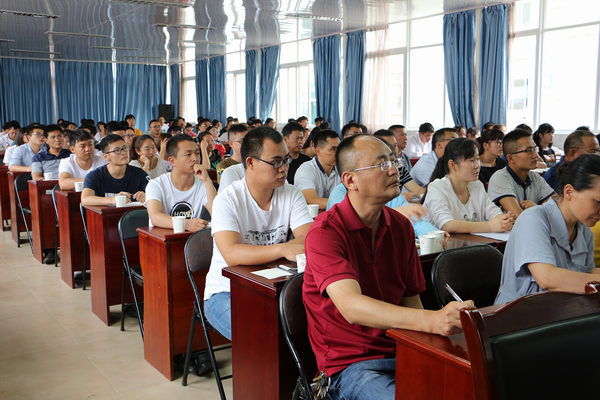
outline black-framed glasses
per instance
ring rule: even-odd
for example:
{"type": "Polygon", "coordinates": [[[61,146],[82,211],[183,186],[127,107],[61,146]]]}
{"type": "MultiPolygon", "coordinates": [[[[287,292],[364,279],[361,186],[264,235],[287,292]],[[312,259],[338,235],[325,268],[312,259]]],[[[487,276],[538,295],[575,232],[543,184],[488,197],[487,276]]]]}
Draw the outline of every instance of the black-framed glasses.
{"type": "Polygon", "coordinates": [[[271,162],[266,161],[261,159],[257,157],[252,157],[258,160],[273,166],[273,168],[277,169],[282,167],[284,165],[289,166],[293,160],[294,159],[290,156],[289,156],[285,158],[285,159],[277,161],[271,162]]]}
{"type": "Polygon", "coordinates": [[[526,149],[519,151],[511,153],[508,154],[517,154],[526,152],[527,154],[532,155],[534,152],[535,154],[536,148],[534,147],[527,147],[526,149]]]}
{"type": "Polygon", "coordinates": [[[397,168],[399,168],[400,164],[400,160],[398,159],[394,159],[396,160],[392,160],[386,161],[380,164],[372,166],[360,168],[349,171],[350,172],[355,172],[363,170],[371,169],[380,167],[382,171],[389,171],[392,167],[393,166],[397,168]]]}
{"type": "Polygon", "coordinates": [[[129,151],[129,146],[125,146],[121,148],[117,148],[111,151],[105,152],[103,153],[106,154],[113,153],[118,156],[119,155],[121,155],[121,153],[129,151]]]}
{"type": "Polygon", "coordinates": [[[133,134],[125,134],[124,137],[130,138],[136,136],[133,134]]]}
{"type": "Polygon", "coordinates": [[[596,148],[594,148],[590,150],[584,150],[579,148],[573,147],[573,148],[585,153],[590,154],[596,155],[600,154],[600,149],[596,148]]]}

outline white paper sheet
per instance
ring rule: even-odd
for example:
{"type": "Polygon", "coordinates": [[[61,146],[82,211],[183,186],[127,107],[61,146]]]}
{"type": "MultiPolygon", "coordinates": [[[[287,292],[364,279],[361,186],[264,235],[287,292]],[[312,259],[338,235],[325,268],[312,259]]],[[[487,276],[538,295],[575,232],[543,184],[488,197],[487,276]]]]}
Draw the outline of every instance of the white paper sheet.
{"type": "Polygon", "coordinates": [[[271,268],[252,272],[250,273],[255,274],[263,277],[269,279],[274,279],[286,276],[288,276],[293,275],[290,273],[277,268],[271,268]]]}
{"type": "Polygon", "coordinates": [[[135,202],[127,203],[126,205],[127,207],[144,206],[144,203],[142,203],[137,201],[135,202]]]}
{"type": "Polygon", "coordinates": [[[485,233],[473,233],[473,235],[475,235],[492,239],[500,241],[508,241],[508,240],[510,236],[510,232],[489,232],[485,233]]]}

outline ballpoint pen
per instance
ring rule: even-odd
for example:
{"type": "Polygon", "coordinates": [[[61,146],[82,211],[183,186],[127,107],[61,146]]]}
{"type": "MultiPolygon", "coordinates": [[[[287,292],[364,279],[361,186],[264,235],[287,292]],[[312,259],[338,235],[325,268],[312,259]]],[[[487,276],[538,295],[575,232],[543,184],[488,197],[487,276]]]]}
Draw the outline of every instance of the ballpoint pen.
{"type": "Polygon", "coordinates": [[[455,300],[460,302],[464,302],[458,295],[450,286],[447,282],[445,285],[445,287],[449,293],[453,296],[455,300]]]}

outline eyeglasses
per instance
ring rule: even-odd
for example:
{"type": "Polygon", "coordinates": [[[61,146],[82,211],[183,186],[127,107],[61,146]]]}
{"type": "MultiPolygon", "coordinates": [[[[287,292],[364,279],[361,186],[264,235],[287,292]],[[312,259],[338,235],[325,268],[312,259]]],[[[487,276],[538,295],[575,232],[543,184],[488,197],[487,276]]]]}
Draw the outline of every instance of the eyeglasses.
{"type": "Polygon", "coordinates": [[[590,154],[594,154],[596,155],[600,154],[600,149],[596,148],[594,148],[590,150],[587,151],[579,148],[574,147],[574,149],[576,149],[583,152],[590,154]]]}
{"type": "Polygon", "coordinates": [[[44,137],[44,134],[42,133],[36,132],[32,132],[31,135],[39,137],[44,137]]]}
{"type": "Polygon", "coordinates": [[[400,161],[398,159],[394,160],[386,161],[380,164],[373,166],[360,168],[349,171],[350,172],[355,172],[363,170],[371,169],[380,167],[383,172],[390,170],[393,166],[397,168],[400,166],[400,161]]]}
{"type": "Polygon", "coordinates": [[[161,128],[161,126],[159,125],[153,125],[155,126],[150,126],[150,128],[161,128]]]}
{"type": "Polygon", "coordinates": [[[48,139],[49,140],[55,140],[62,139],[64,137],[61,133],[60,135],[53,136],[49,136],[48,139]]]}
{"type": "Polygon", "coordinates": [[[282,167],[284,165],[288,166],[289,165],[290,165],[293,160],[294,159],[290,156],[282,160],[271,162],[266,161],[261,159],[257,157],[252,157],[257,159],[258,160],[273,166],[273,168],[277,169],[282,167]]]}
{"type": "Polygon", "coordinates": [[[445,138],[438,141],[439,142],[450,141],[456,139],[455,137],[450,137],[452,138],[445,138]]]}
{"type": "Polygon", "coordinates": [[[519,151],[511,153],[508,154],[517,154],[526,152],[527,154],[532,155],[534,152],[535,154],[536,148],[534,147],[527,147],[526,149],[519,151]]]}
{"type": "Polygon", "coordinates": [[[136,136],[133,134],[125,134],[124,137],[130,138],[136,136]]]}
{"type": "Polygon", "coordinates": [[[502,145],[503,141],[501,140],[492,140],[488,142],[493,143],[495,143],[500,146],[502,145]]]}
{"type": "Polygon", "coordinates": [[[129,151],[129,146],[125,146],[121,148],[117,148],[112,151],[104,152],[104,154],[114,153],[116,156],[121,155],[121,153],[129,151]]]}

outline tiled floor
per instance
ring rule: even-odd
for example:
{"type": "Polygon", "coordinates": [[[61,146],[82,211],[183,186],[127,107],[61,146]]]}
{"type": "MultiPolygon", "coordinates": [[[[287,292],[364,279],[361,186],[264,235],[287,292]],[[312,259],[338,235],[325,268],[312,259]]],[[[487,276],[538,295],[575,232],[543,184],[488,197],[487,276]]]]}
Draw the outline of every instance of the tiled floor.
{"type": "MultiPolygon", "coordinates": [[[[177,372],[177,379],[171,383],[144,359],[142,342],[135,318],[126,317],[124,333],[120,331],[120,306],[111,307],[113,325],[107,326],[91,312],[90,290],[72,289],[60,279],[60,268],[41,264],[33,258],[28,243],[18,249],[9,232],[0,232],[0,399],[111,399],[190,399],[199,400],[219,398],[213,375],[200,377],[190,374],[187,387],[181,386],[181,371],[177,372]]],[[[227,350],[218,352],[226,371],[230,373],[231,353],[227,350]]],[[[224,384],[227,397],[232,398],[232,380],[226,380],[224,384]]]]}

